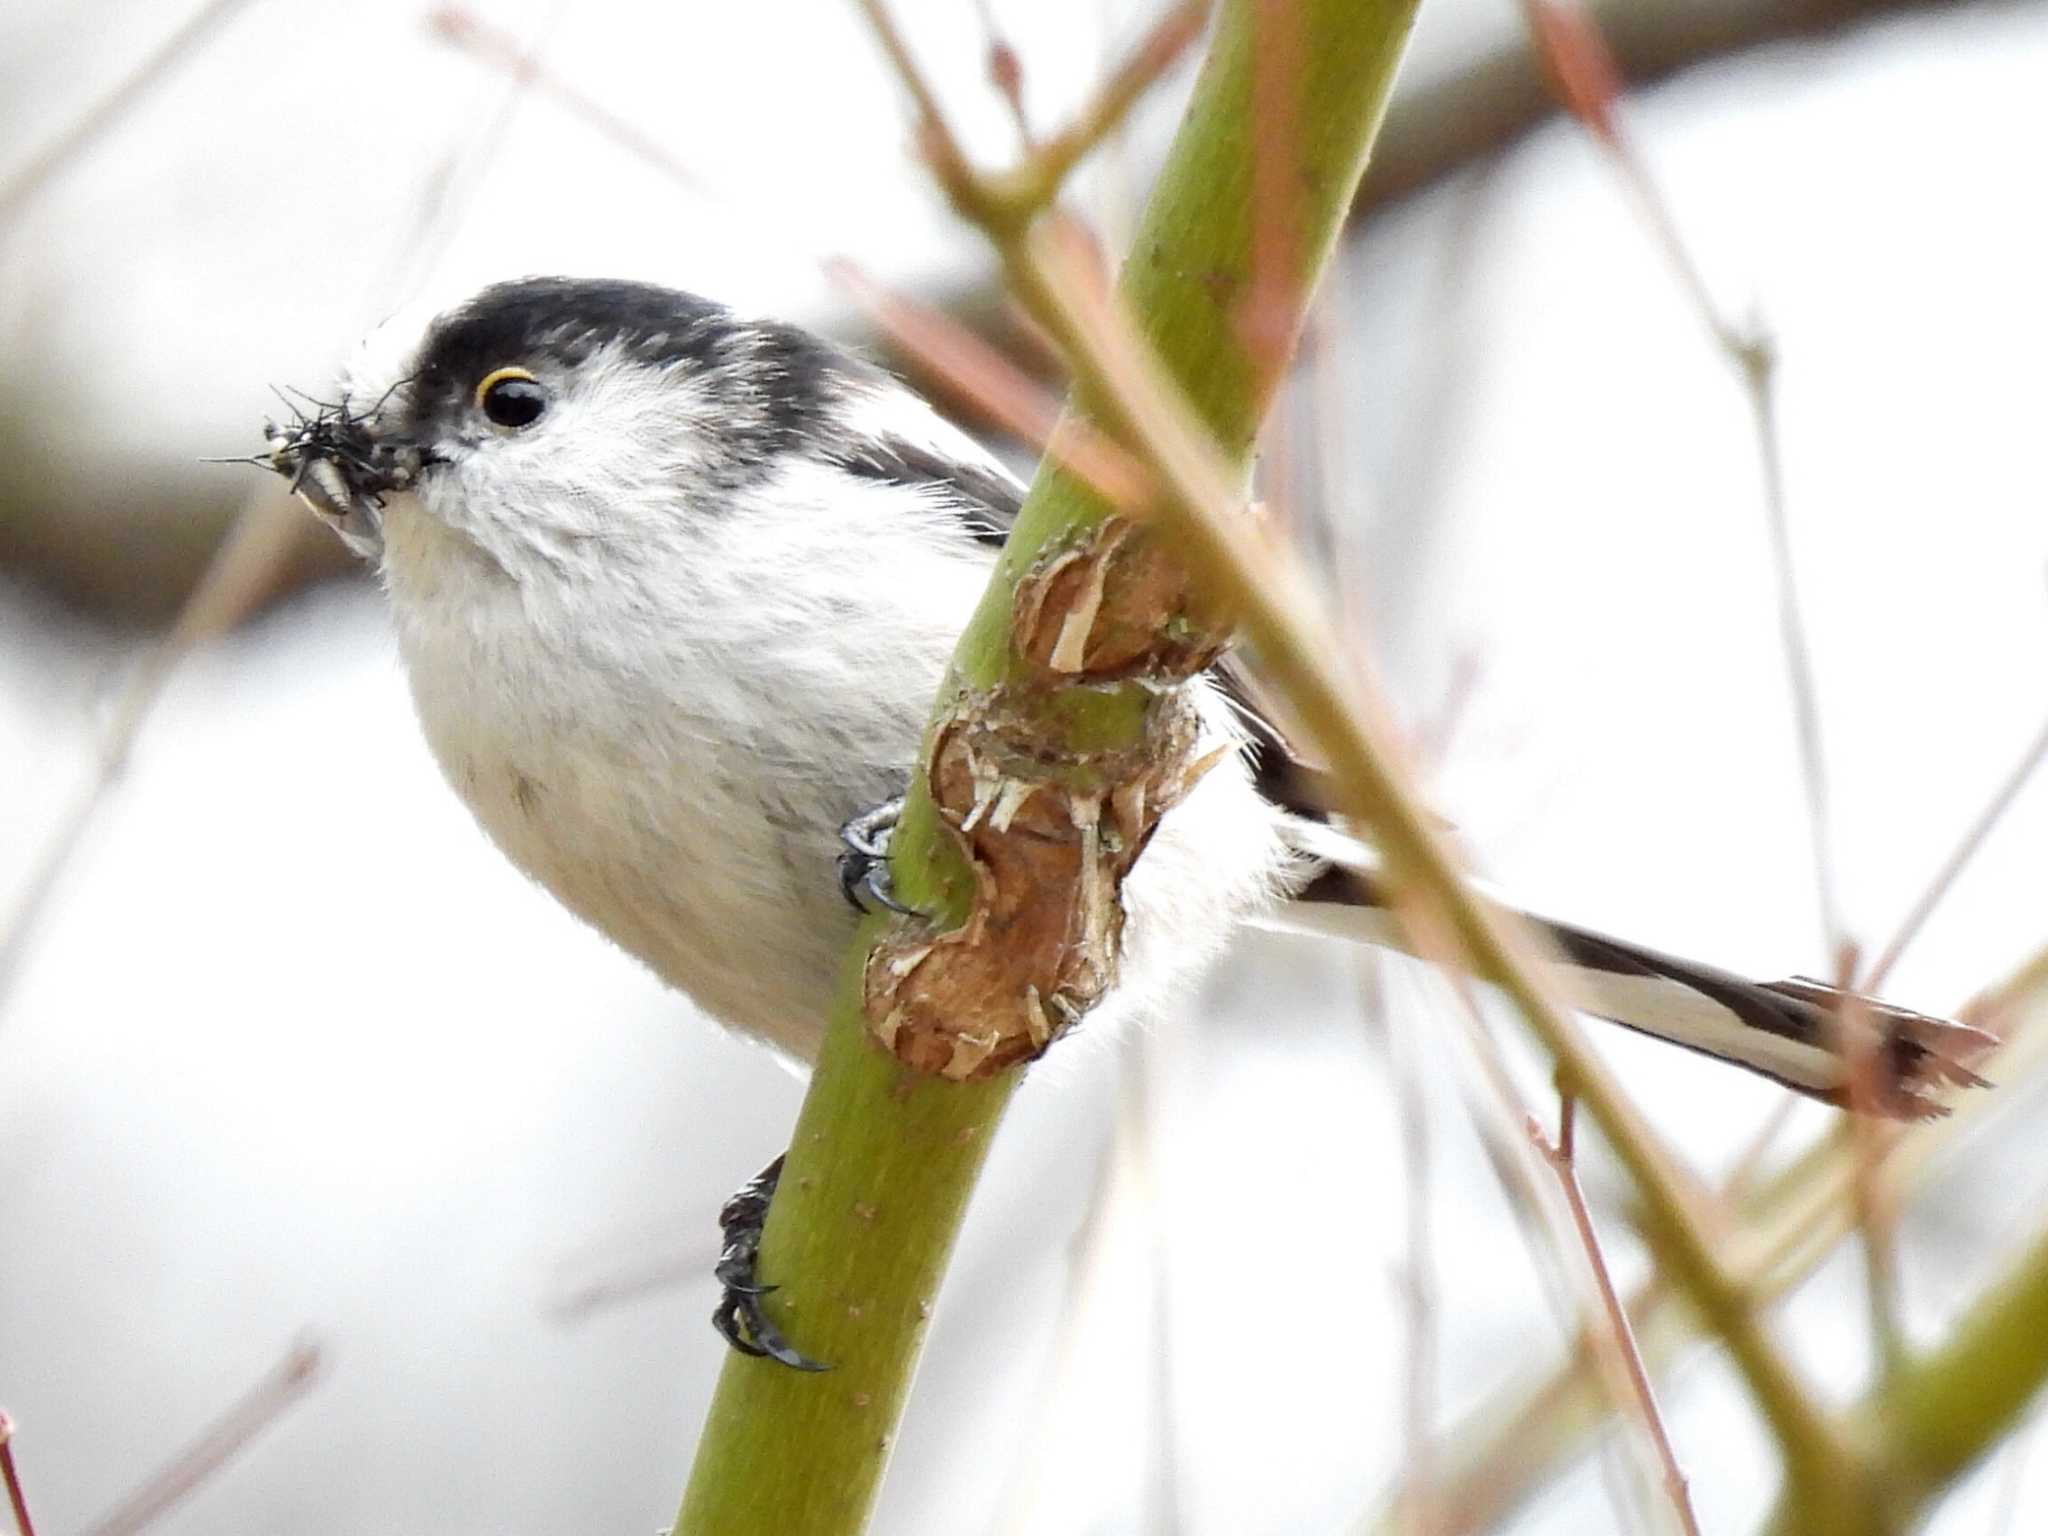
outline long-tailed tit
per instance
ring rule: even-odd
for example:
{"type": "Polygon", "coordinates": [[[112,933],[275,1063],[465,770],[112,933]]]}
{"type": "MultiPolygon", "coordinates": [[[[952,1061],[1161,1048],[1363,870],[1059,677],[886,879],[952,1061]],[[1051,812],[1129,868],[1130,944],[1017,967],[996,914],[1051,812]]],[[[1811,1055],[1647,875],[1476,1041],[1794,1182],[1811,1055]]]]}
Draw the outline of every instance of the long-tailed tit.
{"type": "MultiPolygon", "coordinates": [[[[545,278],[494,285],[412,335],[365,350],[337,405],[272,430],[267,459],[383,578],[423,731],[447,778],[506,856],[570,908],[726,1024],[802,1059],[815,1055],[831,990],[857,918],[833,873],[847,823],[902,792],[941,675],[1022,495],[1004,468],[896,379],[799,328],[747,320],[691,295],[639,283],[545,278]]],[[[1387,942],[1394,932],[1364,886],[1341,872],[1341,838],[1285,790],[1275,741],[1233,753],[1166,814],[1128,880],[1120,982],[1101,1012],[1139,1012],[1203,966],[1242,922],[1294,922],[1387,942]]],[[[1568,993],[1596,1015],[1733,1063],[1838,1104],[1849,1092],[1830,988],[1805,979],[1763,984],[1561,924],[1543,924],[1566,963],[1568,993]]],[[[1947,1021],[1871,1003],[1879,1034],[1872,1101],[1902,1115],[1928,1112],[1935,1085],[1974,1081],[1965,1063],[1982,1038],[1947,1021]]],[[[1212,744],[1246,747],[1259,726],[1210,678],[1191,685],[1212,744]]],[[[741,1293],[729,1292],[720,1318],[735,1343],[795,1360],[741,1293]]],[[[756,1187],[735,1200],[741,1226],[766,1206],[756,1187]]]]}

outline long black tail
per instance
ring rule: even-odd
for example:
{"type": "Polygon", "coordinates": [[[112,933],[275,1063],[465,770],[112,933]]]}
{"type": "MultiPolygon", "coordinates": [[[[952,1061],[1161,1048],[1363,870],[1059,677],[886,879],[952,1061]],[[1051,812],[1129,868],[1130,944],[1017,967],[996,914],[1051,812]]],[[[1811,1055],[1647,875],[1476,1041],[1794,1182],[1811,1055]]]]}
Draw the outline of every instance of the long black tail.
{"type": "MultiPolygon", "coordinates": [[[[1562,993],[1583,1010],[1604,1019],[1755,1072],[1816,1098],[1846,1107],[1852,1096],[1849,1063],[1840,1047],[1845,993],[1809,977],[1762,983],[1553,920],[1529,918],[1562,956],[1562,993]]],[[[1870,1057],[1868,1090],[1856,1102],[1903,1119],[1946,1113],[1937,1091],[1946,1086],[1982,1086],[1971,1065],[1996,1043],[1994,1038],[1968,1025],[1859,997],[1858,1007],[1878,1036],[1870,1057]]],[[[1328,864],[1297,894],[1281,923],[1411,951],[1371,872],[1328,864]]]]}

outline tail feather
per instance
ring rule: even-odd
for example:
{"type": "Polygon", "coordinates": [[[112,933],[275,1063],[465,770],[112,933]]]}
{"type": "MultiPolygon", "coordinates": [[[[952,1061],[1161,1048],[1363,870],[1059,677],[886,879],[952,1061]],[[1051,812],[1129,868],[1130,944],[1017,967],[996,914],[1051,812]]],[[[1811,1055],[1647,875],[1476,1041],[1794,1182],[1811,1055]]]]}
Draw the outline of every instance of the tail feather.
{"type": "MultiPolygon", "coordinates": [[[[1985,1084],[1971,1068],[1997,1041],[1972,1026],[1853,995],[1808,977],[1763,983],[1564,923],[1530,917],[1562,958],[1560,979],[1565,996],[1584,1012],[1769,1077],[1800,1092],[1842,1106],[1855,1102],[1902,1119],[1928,1118],[1946,1113],[1939,1090],[1985,1084]],[[1850,1058],[1840,1046],[1851,1010],[1875,1030],[1875,1049],[1867,1053],[1867,1080],[1852,1087],[1850,1058]]],[[[1370,871],[1329,864],[1303,887],[1278,922],[1409,950],[1370,871]]]]}

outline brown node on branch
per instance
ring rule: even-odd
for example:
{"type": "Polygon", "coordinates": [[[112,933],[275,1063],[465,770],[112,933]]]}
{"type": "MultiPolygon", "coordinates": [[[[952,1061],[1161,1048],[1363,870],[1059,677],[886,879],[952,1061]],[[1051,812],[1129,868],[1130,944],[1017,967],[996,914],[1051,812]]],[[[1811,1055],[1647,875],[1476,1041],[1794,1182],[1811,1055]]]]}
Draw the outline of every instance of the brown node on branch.
{"type": "Polygon", "coordinates": [[[1116,977],[1123,925],[1121,886],[1161,819],[1229,748],[1198,755],[1201,719],[1183,685],[1220,652],[1224,632],[1195,611],[1183,579],[1152,538],[1113,518],[1079,547],[1049,552],[1020,584],[1012,641],[1045,672],[956,702],[933,732],[924,769],[936,807],[974,875],[967,920],[945,932],[902,921],[871,952],[864,976],[864,1007],[874,1036],[907,1066],[958,1081],[984,1079],[1038,1055],[1104,996],[1116,977]],[[1053,685],[1140,678],[1151,686],[1136,741],[1126,747],[1083,751],[1067,746],[1062,716],[1046,706],[1053,685]]]}
{"type": "Polygon", "coordinates": [[[1223,616],[1191,587],[1184,568],[1151,528],[1114,516],[1097,526],[1084,544],[1052,552],[1019,582],[1013,606],[1013,642],[1019,655],[1061,677],[1107,682],[1147,676],[1168,685],[1185,681],[1213,663],[1228,643],[1229,631],[1223,616]]]}

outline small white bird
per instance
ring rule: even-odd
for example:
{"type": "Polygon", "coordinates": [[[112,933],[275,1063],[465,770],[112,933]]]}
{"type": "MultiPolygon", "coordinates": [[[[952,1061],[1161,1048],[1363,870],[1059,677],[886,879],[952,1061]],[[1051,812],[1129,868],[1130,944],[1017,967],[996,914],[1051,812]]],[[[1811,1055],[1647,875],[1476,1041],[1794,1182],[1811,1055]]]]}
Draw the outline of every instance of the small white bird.
{"type": "MultiPolygon", "coordinates": [[[[337,404],[271,431],[267,461],[382,575],[424,733],[448,779],[504,854],[569,907],[724,1022],[804,1060],[816,1054],[830,992],[857,918],[833,874],[848,821],[902,792],[934,693],[1023,492],[997,462],[890,376],[797,327],[745,320],[691,295],[639,283],[540,278],[497,284],[356,367],[337,404]]],[[[1121,977],[1103,1012],[1142,1011],[1199,970],[1242,921],[1290,921],[1398,941],[1357,881],[1337,869],[1314,807],[1290,802],[1282,747],[1209,679],[1193,684],[1209,744],[1239,748],[1166,814],[1128,880],[1121,977]]],[[[1560,924],[1543,924],[1567,962],[1569,992],[1594,1014],[1762,1073],[1804,1093],[1843,1103],[1847,1069],[1834,1044],[1835,990],[1805,979],[1763,984],[1560,924]]],[[[1977,1081],[1965,1063],[1986,1041],[1963,1025],[1871,1003],[1880,1038],[1875,1102],[1902,1116],[1932,1112],[1934,1086],[1977,1081]]],[[[790,1359],[740,1288],[720,1310],[728,1338],[790,1359]]]]}

